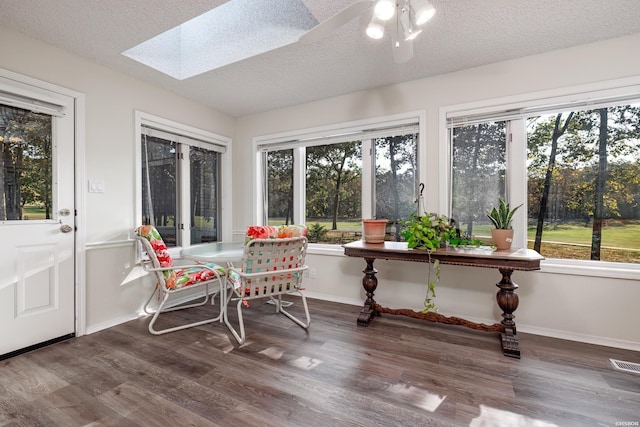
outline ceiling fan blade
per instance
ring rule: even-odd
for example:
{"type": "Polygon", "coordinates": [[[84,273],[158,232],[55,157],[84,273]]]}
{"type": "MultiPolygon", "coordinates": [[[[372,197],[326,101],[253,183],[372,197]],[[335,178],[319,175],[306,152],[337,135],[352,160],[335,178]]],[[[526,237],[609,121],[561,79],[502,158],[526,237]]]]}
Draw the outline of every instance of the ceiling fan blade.
{"type": "Polygon", "coordinates": [[[354,3],[311,29],[301,36],[298,41],[304,44],[311,44],[328,37],[332,35],[334,31],[348,22],[357,17],[372,6],[374,0],[365,0],[354,3]]]}
{"type": "Polygon", "coordinates": [[[412,41],[408,41],[400,40],[399,44],[393,43],[392,49],[394,61],[396,64],[400,64],[408,62],[413,56],[413,45],[412,41]]]}
{"type": "Polygon", "coordinates": [[[405,63],[411,59],[413,55],[413,40],[405,40],[404,34],[400,33],[398,27],[397,20],[391,29],[391,38],[393,59],[396,64],[400,64],[405,63]]]}

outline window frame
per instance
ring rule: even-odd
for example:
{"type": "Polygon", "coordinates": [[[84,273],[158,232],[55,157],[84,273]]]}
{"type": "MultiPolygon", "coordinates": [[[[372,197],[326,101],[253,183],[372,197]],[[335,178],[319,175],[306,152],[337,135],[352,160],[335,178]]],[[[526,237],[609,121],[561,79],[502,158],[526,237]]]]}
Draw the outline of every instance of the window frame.
{"type": "MultiPolygon", "coordinates": [[[[217,146],[223,149],[220,155],[220,183],[218,183],[220,190],[220,214],[219,237],[220,241],[232,241],[232,218],[230,202],[231,198],[232,177],[231,173],[232,155],[232,139],[227,137],[208,131],[166,119],[140,111],[135,111],[135,177],[136,183],[135,190],[135,215],[134,224],[139,224],[143,213],[142,202],[142,154],[141,156],[143,126],[149,127],[191,139],[197,140],[197,142],[186,144],[205,148],[209,145],[217,146]]],[[[189,174],[189,163],[188,161],[177,167],[180,178],[179,200],[178,205],[180,210],[179,218],[190,218],[189,208],[190,193],[189,174]]],[[[193,246],[190,242],[190,227],[186,226],[179,230],[181,245],[169,248],[170,253],[174,256],[178,256],[181,249],[185,247],[193,246]]],[[[182,145],[183,158],[189,160],[188,145],[182,145]]],[[[219,148],[213,151],[221,151],[219,148]]]]}
{"type": "MultiPolygon", "coordinates": [[[[448,215],[451,210],[451,186],[452,160],[448,120],[465,119],[469,117],[479,117],[510,121],[512,127],[507,130],[507,197],[512,205],[524,205],[514,216],[515,224],[526,224],[514,230],[514,246],[524,248],[527,237],[526,233],[527,193],[527,143],[526,118],[537,113],[577,110],[587,105],[589,109],[627,103],[633,100],[640,100],[640,77],[627,78],[511,96],[440,107],[438,120],[439,142],[439,165],[446,165],[445,170],[439,170],[440,180],[438,206],[440,211],[448,215]]],[[[543,272],[610,278],[637,280],[640,273],[640,264],[587,260],[557,259],[544,259],[540,264],[543,272]]]]}
{"type": "Polygon", "coordinates": [[[60,155],[56,141],[61,138],[73,138],[73,120],[74,106],[69,104],[69,98],[63,94],[58,97],[53,89],[48,89],[38,84],[21,83],[19,78],[12,78],[0,72],[0,104],[49,116],[51,120],[50,134],[51,138],[51,218],[38,220],[14,219],[0,220],[0,228],[4,225],[20,225],[51,224],[59,222],[59,200],[60,196],[57,159],[60,155]]]}
{"type": "MultiPolygon", "coordinates": [[[[263,160],[264,146],[268,149],[285,148],[294,148],[294,223],[300,224],[304,222],[305,172],[304,155],[304,147],[297,148],[292,145],[309,140],[311,145],[318,145],[332,143],[345,142],[356,139],[362,140],[362,188],[375,189],[375,177],[372,168],[372,158],[371,142],[374,136],[357,137],[369,129],[381,129],[395,127],[417,123],[418,130],[417,151],[418,182],[426,182],[426,159],[422,149],[426,144],[425,128],[426,116],[426,110],[418,110],[404,113],[354,121],[336,123],[310,128],[306,128],[274,134],[253,137],[254,169],[252,178],[254,195],[253,200],[253,223],[262,226],[266,216],[264,203],[265,197],[264,167],[263,160]]],[[[374,201],[371,192],[363,191],[362,198],[362,218],[372,217],[374,208],[374,201]]],[[[342,252],[342,248],[338,245],[313,243],[309,246],[315,248],[315,252],[322,251],[329,253],[342,252]]]]}

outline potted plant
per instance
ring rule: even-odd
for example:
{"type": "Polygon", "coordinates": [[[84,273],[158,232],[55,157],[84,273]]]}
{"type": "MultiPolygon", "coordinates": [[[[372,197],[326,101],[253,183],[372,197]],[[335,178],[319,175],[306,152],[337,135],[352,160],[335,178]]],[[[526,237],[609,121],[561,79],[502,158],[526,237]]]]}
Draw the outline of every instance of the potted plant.
{"type": "Polygon", "coordinates": [[[455,230],[459,233],[456,236],[451,238],[448,242],[450,246],[459,251],[482,249],[493,249],[492,247],[487,245],[487,243],[470,235],[458,232],[460,230],[455,230]]]}
{"type": "MultiPolygon", "coordinates": [[[[443,246],[457,236],[455,228],[451,225],[450,221],[446,216],[433,213],[422,215],[418,215],[414,214],[410,215],[409,219],[403,223],[403,234],[409,249],[419,249],[426,250],[429,254],[433,251],[443,246]]],[[[423,313],[431,311],[438,312],[434,302],[435,295],[435,284],[440,278],[440,271],[439,260],[433,260],[429,257],[430,265],[428,277],[428,286],[425,298],[423,313]]]]}
{"type": "Polygon", "coordinates": [[[490,219],[495,227],[492,231],[492,238],[493,242],[496,246],[497,250],[506,250],[510,249],[513,239],[514,232],[511,225],[514,214],[523,204],[511,209],[509,203],[506,203],[504,199],[500,197],[498,208],[494,207],[486,213],[488,218],[490,219]]]}
{"type": "Polygon", "coordinates": [[[456,231],[446,216],[433,213],[423,215],[419,216],[415,214],[411,214],[408,220],[403,223],[403,233],[409,249],[424,249],[428,251],[436,250],[456,236],[456,231]]]}
{"type": "Polygon", "coordinates": [[[386,232],[386,228],[388,221],[387,219],[362,219],[363,227],[363,241],[367,243],[384,243],[385,239],[386,232]]]}

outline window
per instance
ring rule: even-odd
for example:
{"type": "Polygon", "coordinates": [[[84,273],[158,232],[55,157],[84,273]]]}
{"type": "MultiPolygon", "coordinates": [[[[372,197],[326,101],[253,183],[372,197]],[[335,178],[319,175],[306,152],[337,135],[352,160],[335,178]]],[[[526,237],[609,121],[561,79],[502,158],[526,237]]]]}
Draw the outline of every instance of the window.
{"type": "Polygon", "coordinates": [[[514,224],[528,247],[536,250],[547,258],[559,259],[601,261],[612,263],[640,263],[640,95],[605,96],[594,100],[594,94],[582,94],[584,102],[550,104],[540,107],[497,109],[495,113],[448,113],[449,140],[451,157],[451,214],[463,231],[478,237],[488,237],[490,228],[484,212],[501,197],[507,197],[513,205],[524,204],[520,218],[514,224]]]}
{"type": "Polygon", "coordinates": [[[480,237],[490,236],[490,222],[484,213],[489,207],[495,205],[497,200],[501,197],[506,198],[506,125],[504,121],[461,126],[452,129],[451,134],[452,166],[452,204],[450,217],[455,221],[456,226],[463,234],[480,237]]]}
{"type": "Polygon", "coordinates": [[[338,125],[320,130],[304,131],[291,135],[257,138],[258,165],[263,191],[259,192],[260,220],[266,224],[276,225],[293,223],[306,224],[310,242],[340,244],[360,239],[363,218],[389,218],[388,239],[399,239],[400,222],[416,211],[418,124],[418,116],[397,120],[383,120],[358,124],[338,125]]]}
{"type": "Polygon", "coordinates": [[[640,102],[591,110],[578,110],[528,118],[527,135],[528,157],[528,239],[532,247],[548,257],[640,263],[640,102]]]}
{"type": "Polygon", "coordinates": [[[52,115],[37,112],[5,104],[0,99],[0,221],[49,220],[53,218],[52,143],[52,115]]]}
{"type": "Polygon", "coordinates": [[[139,194],[138,223],[155,225],[168,246],[178,246],[183,247],[205,242],[230,240],[230,233],[225,233],[222,223],[231,222],[224,218],[223,211],[225,169],[223,165],[230,149],[228,140],[223,137],[144,114],[138,112],[139,132],[139,194]]]}

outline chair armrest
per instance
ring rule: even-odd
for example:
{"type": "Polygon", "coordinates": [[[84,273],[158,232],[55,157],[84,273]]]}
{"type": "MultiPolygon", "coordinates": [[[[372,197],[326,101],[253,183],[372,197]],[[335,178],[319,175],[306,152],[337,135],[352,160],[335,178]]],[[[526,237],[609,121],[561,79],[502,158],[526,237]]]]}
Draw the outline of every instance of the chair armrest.
{"type": "Polygon", "coordinates": [[[221,272],[205,264],[183,264],[175,265],[168,267],[155,267],[151,266],[151,262],[142,260],[141,263],[142,266],[145,271],[154,272],[158,271],[160,272],[177,270],[181,270],[189,268],[198,268],[210,270],[219,276],[221,272]]]}

